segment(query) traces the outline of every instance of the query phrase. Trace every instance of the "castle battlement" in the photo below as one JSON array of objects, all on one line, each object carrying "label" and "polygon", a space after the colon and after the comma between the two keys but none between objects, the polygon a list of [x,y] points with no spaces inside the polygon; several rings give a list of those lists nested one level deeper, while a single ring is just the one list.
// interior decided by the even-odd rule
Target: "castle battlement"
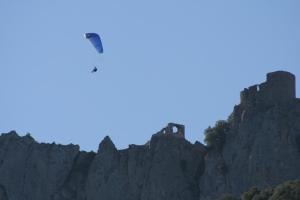
[{"label": "castle battlement", "polygon": [[291,73],[283,71],[276,71],[267,74],[266,82],[260,84],[254,85],[244,89],[240,94],[241,105],[245,104],[260,103],[260,102],[269,104],[280,103],[284,103],[289,102],[296,99],[296,95],[295,76]]}]

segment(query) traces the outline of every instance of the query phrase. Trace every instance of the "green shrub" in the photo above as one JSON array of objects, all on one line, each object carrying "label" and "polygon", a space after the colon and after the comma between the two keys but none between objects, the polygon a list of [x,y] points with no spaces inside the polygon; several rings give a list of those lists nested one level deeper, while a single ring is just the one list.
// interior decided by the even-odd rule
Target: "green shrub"
[{"label": "green shrub", "polygon": [[260,193],[255,195],[252,199],[253,200],[269,200],[270,196],[271,197],[273,193],[273,189],[272,187],[268,187],[266,188],[261,191],[260,192]]},{"label": "green shrub", "polygon": [[[300,181],[298,180],[296,181],[288,181],[284,183],[277,186],[276,188],[272,187],[268,187],[260,191],[256,187],[252,187],[249,191],[246,192],[241,195],[241,200],[300,200]],[[232,196],[226,194],[216,200],[239,200],[239,199]]]},{"label": "green shrub", "polygon": [[225,194],[220,197],[221,198],[215,199],[218,200],[239,200],[239,199],[229,194]]},{"label": "green shrub", "polygon": [[255,187],[252,187],[250,190],[242,194],[241,199],[242,200],[252,200],[252,199],[255,195],[259,194],[259,190]]},{"label": "green shrub", "polygon": [[225,141],[226,134],[229,130],[229,124],[227,121],[223,120],[218,120],[220,121],[217,121],[214,127],[209,127],[204,131],[205,137],[204,142],[206,143],[207,147],[219,150],[221,150]]},{"label": "green shrub", "polygon": [[276,187],[272,196],[269,200],[299,200],[300,198],[300,181],[288,181]]}]

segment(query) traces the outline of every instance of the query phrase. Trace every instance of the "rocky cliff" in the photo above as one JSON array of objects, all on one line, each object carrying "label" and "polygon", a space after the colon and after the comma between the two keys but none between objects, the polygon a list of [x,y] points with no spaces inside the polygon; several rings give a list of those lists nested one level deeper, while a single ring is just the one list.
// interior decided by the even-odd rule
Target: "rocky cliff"
[{"label": "rocky cliff", "polygon": [[94,153],[80,152],[78,146],[72,145],[65,146],[53,144],[38,144],[28,135],[20,138],[14,131],[0,136],[0,195],[0,199],[19,200],[85,200],[108,199],[114,200],[125,199],[131,200],[138,199],[148,200],[153,199],[187,199],[196,200],[199,196],[199,190],[198,183],[200,176],[203,172],[203,147],[200,143],[192,144],[181,137],[177,137],[173,135],[160,133],[153,135],[150,141],[144,145],[130,145],[128,149],[122,150],[117,150],[109,137],[105,137],[103,141],[100,143],[98,152]]},{"label": "rocky cliff", "polygon": [[211,151],[207,154],[205,162],[205,170],[200,179],[200,187],[202,199],[207,199],[225,193],[231,193],[237,195],[247,190],[252,186],[256,186],[260,188],[276,185],[286,180],[300,179],[300,102],[295,95],[295,76],[287,72],[279,71],[267,74],[267,81],[259,85],[255,85],[248,88],[241,92],[241,103],[235,107],[228,120],[230,127],[228,131],[221,151]]},{"label": "rocky cliff", "polygon": [[[241,101],[234,109],[227,121],[229,125],[222,148],[217,149],[210,149],[198,142],[192,144],[184,139],[184,126],[171,124],[156,134],[144,145],[130,145],[126,150],[117,150],[110,138],[106,136],[99,146],[97,153],[79,151],[79,147],[75,145],[39,144],[29,135],[20,138],[15,131],[0,135],[0,199],[11,200],[97,200],[101,199],[110,200],[169,200],[200,200],[211,199],[224,193],[230,193],[238,195],[254,186],[261,188],[275,185],[287,180],[300,179],[300,103],[295,94],[295,78],[291,73],[278,71],[268,74],[266,82],[247,88],[241,92]],[[177,134],[172,132],[174,125],[178,130]]]}]

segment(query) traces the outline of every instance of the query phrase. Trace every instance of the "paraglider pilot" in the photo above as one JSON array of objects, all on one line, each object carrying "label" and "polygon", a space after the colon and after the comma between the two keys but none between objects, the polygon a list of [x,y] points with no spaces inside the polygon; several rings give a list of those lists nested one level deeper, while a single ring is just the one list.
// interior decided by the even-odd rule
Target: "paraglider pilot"
[{"label": "paraglider pilot", "polygon": [[98,68],[97,70],[97,67],[94,67],[92,71],[90,72],[93,73],[97,72]]}]

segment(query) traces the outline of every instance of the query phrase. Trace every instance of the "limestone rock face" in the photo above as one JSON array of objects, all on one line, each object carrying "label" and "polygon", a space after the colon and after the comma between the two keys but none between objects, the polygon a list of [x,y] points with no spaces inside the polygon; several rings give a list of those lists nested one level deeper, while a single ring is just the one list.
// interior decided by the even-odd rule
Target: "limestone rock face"
[{"label": "limestone rock face", "polygon": [[[94,160],[91,166],[88,178],[86,190],[87,196],[87,200],[95,200],[100,198],[115,200],[122,199],[126,200],[175,199],[198,199],[198,181],[203,169],[203,156],[196,147],[185,140],[171,135],[158,134],[153,136],[148,145],[131,145],[125,150],[117,151],[113,145],[106,145],[110,143],[107,138],[100,144],[99,151]],[[102,148],[104,145],[111,148]]]},{"label": "limestone rock face", "polygon": [[[281,97],[280,102],[276,98],[265,101],[263,92],[270,96],[278,95],[278,92],[267,91],[257,91],[250,87],[250,89],[246,89],[248,99],[245,99],[245,93],[242,93],[241,105],[236,106],[229,119],[231,127],[230,131],[226,135],[226,139],[222,151],[210,151],[206,157],[205,164],[205,171],[200,179],[201,199],[210,199],[215,196],[219,196],[224,193],[230,193],[238,195],[255,185],[259,188],[276,185],[288,180],[300,179],[300,101],[294,97],[295,92],[288,89],[289,98]],[[262,84],[276,90],[268,81]],[[274,74],[278,81],[278,74],[271,73]],[[282,90],[285,88],[278,88]]]},{"label": "limestone rock face", "polygon": [[115,200],[123,199],[134,200],[167,199],[180,200],[187,199],[196,200],[199,196],[199,178],[204,168],[203,160],[204,156],[203,151],[203,147],[200,143],[192,144],[181,137],[174,135],[157,134],[152,136],[151,141],[144,145],[130,145],[128,149],[118,151],[109,137],[105,137],[99,146],[98,153],[79,152],[79,146],[71,145],[66,146],[53,144],[40,144],[36,142],[29,136],[20,137],[14,132],[0,135],[0,198],[6,200],[38,200],[42,199],[49,200],[94,200],[98,199]]},{"label": "limestone rock face", "polygon": [[51,144],[38,144],[29,136],[19,137],[15,132],[11,132],[0,137],[0,193],[8,199],[11,200],[28,200],[41,199],[50,200],[55,193],[57,192],[68,176],[72,167],[74,158],[75,158],[79,151],[79,147],[72,145],[66,146]]},{"label": "limestone rock face", "polygon": [[53,196],[54,196],[54,200],[70,200],[68,199],[77,200],[82,200],[86,199],[85,187],[86,183],[87,177],[91,163],[95,157],[95,153],[93,152],[79,152],[75,158],[71,169],[70,172],[65,180],[63,184],[59,189]]},{"label": "limestone rock face", "polygon": [[2,186],[0,186],[0,199],[3,200],[8,200],[7,194],[5,188]]},{"label": "limestone rock face", "polygon": [[295,97],[295,76],[287,72],[278,71],[268,74],[266,82],[244,89],[241,93],[241,103],[235,107],[227,122],[230,128],[226,131],[224,144],[218,149],[210,149],[198,142],[192,144],[185,139],[184,126],[172,123],[153,136],[145,145],[129,145],[128,149],[118,150],[108,136],[103,139],[99,146],[97,153],[80,151],[78,145],[39,144],[29,135],[20,138],[15,131],[0,135],[0,199],[7,200],[100,200],[209,200],[224,193],[231,193],[238,196],[253,186],[257,186],[260,190],[267,186],[273,186],[288,180],[300,179],[300,100]]}]

